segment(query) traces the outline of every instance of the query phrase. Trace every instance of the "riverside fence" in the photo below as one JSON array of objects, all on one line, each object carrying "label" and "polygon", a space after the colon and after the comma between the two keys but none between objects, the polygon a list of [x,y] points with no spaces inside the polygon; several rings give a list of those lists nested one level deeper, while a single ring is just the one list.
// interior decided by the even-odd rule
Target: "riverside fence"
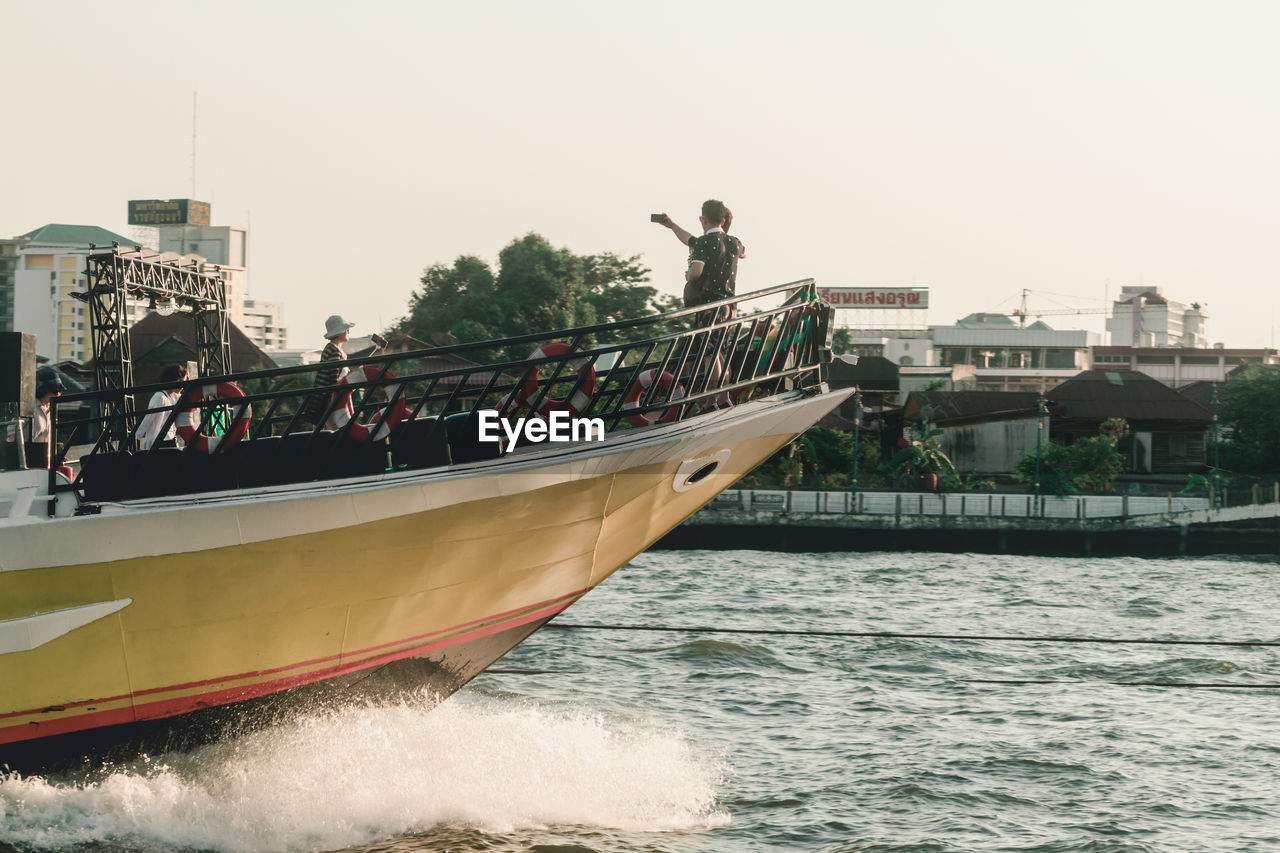
[{"label": "riverside fence", "polygon": [[1127,518],[1132,516],[1164,514],[1210,509],[1208,498],[1171,495],[1164,497],[1127,495],[1107,496],[1090,495],[1061,497],[987,493],[946,493],[813,491],[777,490],[727,490],[716,497],[708,507],[712,510],[762,513],[800,513],[824,515],[962,516],[971,517],[1087,519],[1094,518]]},{"label": "riverside fence", "polygon": [[1209,498],[1192,496],[1090,495],[1064,497],[990,493],[925,494],[913,492],[866,492],[745,489],[725,491],[661,540],[656,548],[751,548],[784,551],[890,550],[1085,555],[1280,554],[1280,486],[1262,487],[1232,490],[1230,506],[1220,494],[1216,507]]}]

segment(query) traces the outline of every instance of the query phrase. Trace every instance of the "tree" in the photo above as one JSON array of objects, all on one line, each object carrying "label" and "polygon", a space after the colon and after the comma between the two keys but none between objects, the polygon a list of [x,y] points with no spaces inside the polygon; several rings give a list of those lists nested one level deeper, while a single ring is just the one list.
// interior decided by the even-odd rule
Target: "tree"
[{"label": "tree", "polygon": [[1231,378],[1221,392],[1219,416],[1223,425],[1229,429],[1230,436],[1223,444],[1225,464],[1232,469],[1254,473],[1280,471],[1280,365],[1251,365]]},{"label": "tree", "polygon": [[1018,480],[1034,484],[1038,467],[1042,490],[1060,496],[1069,495],[1081,490],[1107,491],[1112,489],[1116,478],[1123,470],[1123,458],[1117,449],[1118,443],[1128,432],[1127,422],[1119,418],[1111,418],[1100,424],[1099,435],[1080,439],[1068,446],[1049,443],[1040,448],[1037,467],[1037,451],[1026,451],[1016,465]]},{"label": "tree", "polygon": [[[580,256],[565,248],[556,249],[541,235],[531,233],[511,242],[500,253],[496,274],[481,258],[462,255],[451,265],[436,264],[426,269],[420,279],[422,288],[410,298],[408,314],[397,323],[395,330],[428,341],[435,335],[450,333],[462,343],[532,334],[614,321],[668,309],[669,302],[658,299],[656,289],[644,284],[650,271],[639,263],[639,256],[623,259],[611,253]],[[507,352],[482,354],[519,361],[528,355],[528,346],[516,346]],[[603,341],[583,341],[586,346]]]},{"label": "tree", "polygon": [[[799,439],[780,450],[742,479],[740,485],[746,488],[848,488],[852,478],[853,434],[814,426],[806,431]],[[881,460],[879,448],[874,439],[862,437],[859,450],[859,488],[876,488],[884,485],[883,476],[877,472]]]},{"label": "tree", "polygon": [[953,464],[942,448],[940,438],[943,434],[943,430],[933,430],[926,421],[922,426],[921,437],[913,440],[904,438],[900,440],[900,448],[887,463],[887,471],[892,482],[897,488],[912,489],[921,487],[934,488],[943,491],[958,491],[964,486]]}]

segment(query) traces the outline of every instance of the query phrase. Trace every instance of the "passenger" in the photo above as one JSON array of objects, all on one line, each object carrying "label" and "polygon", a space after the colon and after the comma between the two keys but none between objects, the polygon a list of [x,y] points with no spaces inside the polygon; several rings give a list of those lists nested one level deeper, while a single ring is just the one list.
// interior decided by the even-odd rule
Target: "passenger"
[{"label": "passenger", "polygon": [[[673,222],[668,215],[662,214],[661,224],[671,230],[690,251],[685,277],[684,301],[685,307],[693,307],[732,297],[736,292],[736,276],[738,260],[745,256],[745,245],[736,237],[728,235],[727,228],[732,222],[732,213],[722,201],[711,199],[703,203],[699,218],[703,231],[702,236],[696,237]],[[707,387],[718,387],[725,375],[723,354],[719,351],[722,333],[711,336],[707,341],[703,363],[708,372]],[[732,318],[736,313],[732,304],[713,311],[699,312],[696,321],[697,326],[709,326]],[[721,394],[714,400],[717,407],[727,406],[730,402],[727,394]]]},{"label": "passenger", "polygon": [[[169,409],[179,402],[181,391],[181,384],[188,379],[188,369],[182,365],[169,365],[161,372],[160,381],[167,386],[153,395],[147,405],[148,413],[139,426],[136,437],[142,450],[148,450],[154,447],[165,448],[177,447],[174,413]],[[166,422],[169,426],[162,439],[160,434]]]},{"label": "passenger", "polygon": [[39,383],[36,391],[37,405],[33,419],[31,437],[25,448],[28,468],[47,468],[51,465],[53,438],[51,432],[52,416],[51,412],[53,398],[60,395],[64,389],[64,385],[55,374],[46,378]]},{"label": "passenger", "polygon": [[664,212],[660,224],[672,231],[680,242],[690,248],[689,264],[685,275],[686,285],[684,293],[685,307],[693,307],[733,296],[736,291],[737,260],[745,256],[745,247],[741,240],[727,233],[732,221],[732,213],[723,202],[716,200],[704,201],[699,218],[704,234],[698,238],[678,225]]},{"label": "passenger", "polygon": [[[342,363],[347,358],[341,346],[349,340],[349,330],[355,325],[345,321],[341,316],[336,314],[329,317],[326,322],[325,337],[328,341],[321,355],[320,363],[321,367],[316,371],[314,383],[316,387],[335,385],[345,372]],[[309,397],[303,412],[303,417],[312,424],[318,424],[332,398],[332,394],[328,395],[315,394]],[[331,411],[325,423],[325,428],[334,430],[338,427]]]}]

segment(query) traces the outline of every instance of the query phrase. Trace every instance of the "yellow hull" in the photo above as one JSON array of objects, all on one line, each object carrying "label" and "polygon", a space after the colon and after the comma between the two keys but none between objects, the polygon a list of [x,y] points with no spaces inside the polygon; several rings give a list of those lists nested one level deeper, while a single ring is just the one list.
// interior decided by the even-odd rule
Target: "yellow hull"
[{"label": "yellow hull", "polygon": [[393,661],[432,655],[457,674],[455,688],[492,660],[450,659],[448,652],[485,637],[512,636],[511,644],[565,608],[809,426],[844,396],[828,395],[752,405],[676,425],[623,433],[620,440],[538,451],[448,470],[383,475],[366,480],[119,504],[97,515],[0,525],[0,764],[7,744],[179,715],[370,670]]}]

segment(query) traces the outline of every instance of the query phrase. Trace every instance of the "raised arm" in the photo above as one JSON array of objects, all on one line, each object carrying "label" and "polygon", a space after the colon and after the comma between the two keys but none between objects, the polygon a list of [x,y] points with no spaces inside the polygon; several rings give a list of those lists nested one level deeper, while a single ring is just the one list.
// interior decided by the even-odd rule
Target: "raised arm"
[{"label": "raised arm", "polygon": [[688,246],[694,235],[690,232],[677,225],[665,212],[663,215],[664,219],[660,224],[672,231],[675,235],[682,245]]}]

